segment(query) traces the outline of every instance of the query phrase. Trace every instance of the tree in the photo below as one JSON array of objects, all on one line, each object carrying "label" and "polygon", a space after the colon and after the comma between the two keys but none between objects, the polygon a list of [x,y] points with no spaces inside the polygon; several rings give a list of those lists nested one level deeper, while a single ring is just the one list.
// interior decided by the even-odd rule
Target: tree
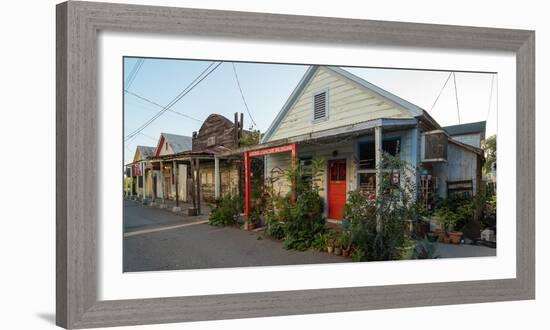
[{"label": "tree", "polygon": [[485,163],[483,167],[483,172],[486,174],[490,172],[491,172],[491,167],[493,163],[496,163],[496,150],[497,146],[496,135],[493,135],[484,140],[482,144],[482,149],[484,150],[485,158]]}]

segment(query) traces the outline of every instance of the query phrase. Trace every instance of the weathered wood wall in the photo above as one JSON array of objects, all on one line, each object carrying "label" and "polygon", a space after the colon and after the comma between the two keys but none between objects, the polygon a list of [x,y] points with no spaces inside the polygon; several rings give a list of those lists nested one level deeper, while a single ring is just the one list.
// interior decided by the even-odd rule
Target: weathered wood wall
[{"label": "weathered wood wall", "polygon": [[205,150],[215,146],[223,146],[230,149],[237,147],[238,142],[235,137],[235,124],[223,116],[215,114],[211,114],[204,122],[196,135],[193,136],[193,141],[192,150],[195,151]]}]

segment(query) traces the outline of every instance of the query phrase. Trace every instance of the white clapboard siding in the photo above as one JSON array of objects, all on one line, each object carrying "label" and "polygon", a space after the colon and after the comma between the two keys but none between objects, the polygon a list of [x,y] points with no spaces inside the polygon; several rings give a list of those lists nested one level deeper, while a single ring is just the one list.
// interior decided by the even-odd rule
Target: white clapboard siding
[{"label": "white clapboard siding", "polygon": [[[321,66],[304,89],[302,93],[284,117],[269,139],[274,140],[352,124],[380,118],[412,118],[409,113],[392,105],[373,93],[337,74]],[[327,114],[328,120],[313,122],[313,94],[327,90],[328,104]]]}]

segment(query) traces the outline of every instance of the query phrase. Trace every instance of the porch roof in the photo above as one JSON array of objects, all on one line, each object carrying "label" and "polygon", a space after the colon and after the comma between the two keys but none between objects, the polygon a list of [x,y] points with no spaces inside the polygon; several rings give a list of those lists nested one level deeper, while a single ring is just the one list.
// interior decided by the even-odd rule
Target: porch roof
[{"label": "porch roof", "polygon": [[292,137],[285,138],[264,143],[242,147],[217,154],[218,157],[227,157],[241,155],[245,152],[280,146],[288,144],[321,141],[323,140],[343,138],[353,136],[357,136],[368,132],[372,130],[376,127],[388,128],[393,130],[403,128],[414,127],[418,123],[417,119],[374,119],[376,120],[365,121],[335,128],[312,132]]}]

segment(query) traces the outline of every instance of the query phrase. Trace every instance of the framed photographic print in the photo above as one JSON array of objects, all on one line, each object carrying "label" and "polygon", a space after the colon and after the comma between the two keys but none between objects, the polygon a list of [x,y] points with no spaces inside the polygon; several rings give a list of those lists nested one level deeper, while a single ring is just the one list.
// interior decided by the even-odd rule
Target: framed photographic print
[{"label": "framed photographic print", "polygon": [[130,5],[70,1],[57,5],[57,324],[66,329],[269,316],[513,300],[534,299],[535,286],[534,213],[534,31],[529,31]]}]

